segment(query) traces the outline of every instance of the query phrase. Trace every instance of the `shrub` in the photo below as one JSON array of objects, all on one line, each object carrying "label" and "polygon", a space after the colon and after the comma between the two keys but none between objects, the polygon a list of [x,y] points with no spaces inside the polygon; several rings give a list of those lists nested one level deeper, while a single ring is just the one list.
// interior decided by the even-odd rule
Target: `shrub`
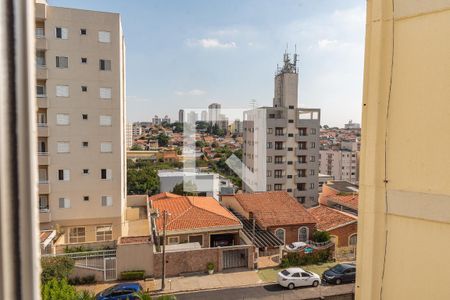
[{"label": "shrub", "polygon": [[289,259],[287,258],[282,258],[281,262],[280,267],[285,268],[289,267],[290,263],[289,265]]},{"label": "shrub", "polygon": [[144,279],[145,273],[145,271],[143,270],[135,270],[133,271],[125,271],[121,272],[121,277],[120,275],[121,280],[140,280]]},{"label": "shrub", "polygon": [[207,270],[214,270],[215,266],[213,262],[208,262],[207,265]]},{"label": "shrub", "polygon": [[291,266],[301,266],[315,264],[323,263],[329,261],[331,258],[331,249],[326,249],[324,250],[319,250],[312,253],[306,254],[300,253],[302,252],[289,253],[283,258],[280,266],[284,268]]},{"label": "shrub", "polygon": [[96,282],[95,275],[87,275],[89,276],[81,277],[81,278],[77,276],[70,279],[68,280],[69,284],[74,285],[80,285],[87,284],[91,284]]},{"label": "shrub", "polygon": [[49,256],[41,258],[41,268],[42,266],[41,279],[42,283],[44,284],[54,278],[59,281],[63,279],[67,279],[69,275],[72,271],[74,267],[74,260],[68,257],[64,256]]},{"label": "shrub", "polygon": [[77,292],[73,286],[69,285],[65,279],[59,280],[53,278],[42,285],[41,290],[41,296],[42,300],[94,300],[95,296],[90,292],[86,291]]},{"label": "shrub", "polygon": [[330,239],[330,234],[328,232],[324,231],[315,231],[313,234],[313,241],[320,243],[324,242],[328,242]]}]

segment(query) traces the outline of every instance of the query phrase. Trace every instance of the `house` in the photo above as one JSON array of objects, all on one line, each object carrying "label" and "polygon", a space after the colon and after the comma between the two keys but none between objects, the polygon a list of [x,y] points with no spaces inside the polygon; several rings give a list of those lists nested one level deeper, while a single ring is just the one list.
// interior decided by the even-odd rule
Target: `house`
[{"label": "house", "polygon": [[323,205],[337,209],[354,215],[358,215],[358,203],[359,199],[358,190],[359,192],[358,186],[349,182],[345,181],[336,181],[332,180],[324,184],[322,188],[322,192],[319,197],[319,203]]},{"label": "house", "polygon": [[299,241],[307,241],[312,239],[312,235],[316,227],[317,220],[295,199],[286,192],[278,191],[273,192],[244,193],[233,195],[222,195],[221,200],[223,205],[248,220],[255,219],[255,223],[262,229],[272,233],[285,244],[288,244]]},{"label": "house", "polygon": [[357,231],[357,216],[322,205],[321,205],[307,209],[308,211],[317,221],[317,230],[325,231],[330,234],[331,239],[337,248],[348,247],[356,247]]},{"label": "house", "polygon": [[166,221],[166,245],[173,245],[191,243],[197,243],[203,248],[239,245],[240,241],[239,233],[242,228],[242,224],[232,213],[222,206],[213,197],[182,196],[170,193],[161,193],[149,198],[149,206],[151,210],[158,211],[160,217],[156,218],[155,224],[156,230],[156,234],[161,240],[163,232],[164,222],[162,217],[164,210],[168,213]]}]

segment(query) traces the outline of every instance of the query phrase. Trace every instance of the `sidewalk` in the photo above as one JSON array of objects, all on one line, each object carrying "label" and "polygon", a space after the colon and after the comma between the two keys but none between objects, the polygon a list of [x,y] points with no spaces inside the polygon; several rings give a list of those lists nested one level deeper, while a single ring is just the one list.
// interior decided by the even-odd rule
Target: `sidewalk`
[{"label": "sidewalk", "polygon": [[260,279],[256,270],[244,270],[246,271],[228,272],[230,273],[224,272],[211,275],[205,274],[195,275],[183,277],[178,277],[166,278],[166,287],[164,291],[160,291],[161,283],[161,279],[155,280],[155,290],[153,291],[159,294],[176,293],[206,290],[223,289],[256,286],[258,286],[266,283]]}]

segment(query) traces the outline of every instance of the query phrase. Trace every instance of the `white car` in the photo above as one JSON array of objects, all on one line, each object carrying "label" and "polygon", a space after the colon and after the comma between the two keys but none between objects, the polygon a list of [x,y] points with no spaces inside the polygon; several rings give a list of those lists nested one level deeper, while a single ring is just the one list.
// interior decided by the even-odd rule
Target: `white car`
[{"label": "white car", "polygon": [[290,251],[297,251],[302,249],[308,245],[304,242],[294,242],[288,245],[286,245],[286,249]]},{"label": "white car", "polygon": [[290,289],[294,289],[295,287],[304,286],[310,286],[317,287],[320,283],[321,280],[319,275],[312,272],[306,271],[300,268],[289,268],[278,273],[278,283],[282,286]]}]

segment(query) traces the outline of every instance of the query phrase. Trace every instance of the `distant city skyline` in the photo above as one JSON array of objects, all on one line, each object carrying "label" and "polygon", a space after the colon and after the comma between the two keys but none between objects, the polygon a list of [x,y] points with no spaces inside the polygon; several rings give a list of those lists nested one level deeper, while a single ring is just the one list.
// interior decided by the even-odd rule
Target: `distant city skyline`
[{"label": "distant city skyline", "polygon": [[191,108],[206,109],[210,103],[220,103],[223,109],[251,108],[253,98],[259,107],[271,105],[273,97],[273,75],[289,43],[288,52],[293,53],[295,43],[299,56],[299,107],[320,108],[322,112],[322,125],[343,127],[350,119],[359,124],[361,119],[365,11],[364,1],[351,0],[347,1],[331,0],[306,1],[302,0],[262,1],[255,0],[218,2],[198,1],[143,2],[114,0],[108,1],[92,0],[88,1],[48,0],[51,5],[116,12],[121,14],[127,50],[127,122],[150,121],[155,114],[163,118],[166,114],[173,120],[178,120],[178,110]]}]

